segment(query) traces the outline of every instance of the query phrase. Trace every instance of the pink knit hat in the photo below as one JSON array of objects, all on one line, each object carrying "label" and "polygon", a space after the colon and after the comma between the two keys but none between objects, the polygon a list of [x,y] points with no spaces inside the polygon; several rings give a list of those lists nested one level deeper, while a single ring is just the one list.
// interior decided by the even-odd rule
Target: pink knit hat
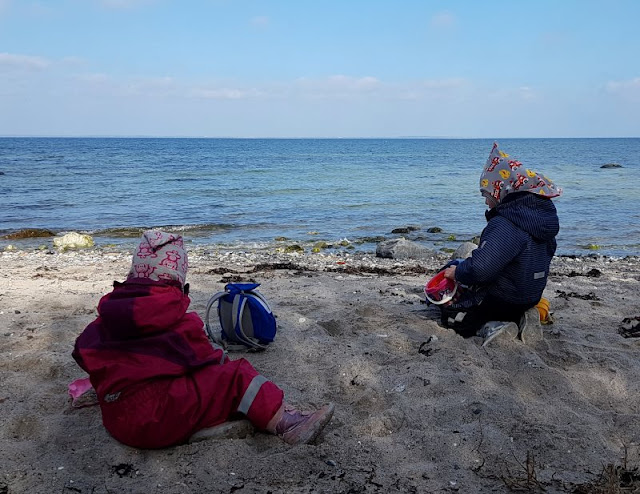
[{"label": "pink knit hat", "polygon": [[133,256],[132,265],[127,279],[145,278],[157,281],[178,281],[181,285],[185,284],[186,275],[188,267],[188,260],[182,237],[157,230],[148,230],[143,233],[140,244],[136,249]]}]

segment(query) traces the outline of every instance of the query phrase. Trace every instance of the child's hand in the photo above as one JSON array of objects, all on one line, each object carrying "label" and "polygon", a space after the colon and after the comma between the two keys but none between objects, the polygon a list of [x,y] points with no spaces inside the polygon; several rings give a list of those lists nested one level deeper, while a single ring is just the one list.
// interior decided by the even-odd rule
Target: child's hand
[{"label": "child's hand", "polygon": [[452,265],[448,267],[447,267],[444,272],[444,277],[455,281],[455,277],[456,265]]}]

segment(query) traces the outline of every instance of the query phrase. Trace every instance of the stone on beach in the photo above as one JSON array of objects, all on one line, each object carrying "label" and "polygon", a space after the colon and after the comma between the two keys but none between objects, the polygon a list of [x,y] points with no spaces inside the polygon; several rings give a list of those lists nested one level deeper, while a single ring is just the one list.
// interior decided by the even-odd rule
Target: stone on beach
[{"label": "stone on beach", "polygon": [[86,234],[82,234],[75,232],[70,232],[61,237],[54,238],[53,243],[54,247],[62,250],[86,248],[93,247],[94,245],[94,240],[90,235]]},{"label": "stone on beach", "polygon": [[464,242],[454,252],[451,257],[453,259],[464,259],[470,256],[473,250],[477,249],[477,245],[472,242]]},{"label": "stone on beach", "polygon": [[376,252],[376,257],[396,259],[433,259],[437,256],[434,251],[425,247],[421,246],[415,242],[408,240],[403,237],[382,242],[377,245]]}]

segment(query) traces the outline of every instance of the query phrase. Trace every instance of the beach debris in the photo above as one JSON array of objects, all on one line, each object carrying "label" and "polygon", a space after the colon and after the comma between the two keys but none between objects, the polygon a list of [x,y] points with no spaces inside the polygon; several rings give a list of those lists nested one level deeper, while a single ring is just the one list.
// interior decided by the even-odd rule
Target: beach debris
[{"label": "beach debris", "polygon": [[465,259],[470,256],[473,251],[477,248],[476,244],[472,242],[464,242],[452,253],[451,259]]},{"label": "beach debris", "polygon": [[406,385],[404,384],[397,384],[393,389],[394,392],[398,392],[399,393],[405,391],[406,387]]},{"label": "beach debris", "polygon": [[37,228],[30,228],[28,229],[22,229],[18,231],[8,234],[1,236],[0,238],[9,240],[24,239],[29,238],[52,237],[56,234],[50,230]]},{"label": "beach debris", "polygon": [[436,341],[437,340],[433,340],[429,339],[430,340],[421,343],[419,347],[418,352],[419,353],[426,356],[430,356],[437,352],[438,350],[429,346],[432,341]]},{"label": "beach debris", "polygon": [[608,163],[601,166],[599,167],[602,169],[621,168],[623,168],[624,167],[620,164],[616,163]]},{"label": "beach debris", "polygon": [[53,243],[54,247],[64,251],[64,250],[85,248],[94,247],[94,240],[89,234],[82,234],[75,232],[70,232],[60,237],[54,238]]},{"label": "beach debris", "polygon": [[592,292],[585,295],[582,295],[575,292],[565,292],[561,290],[556,290],[557,295],[558,293],[558,298],[562,298],[566,300],[569,298],[577,298],[583,300],[599,301],[601,299]]},{"label": "beach debris", "polygon": [[572,271],[566,276],[571,277],[581,276],[592,277],[600,277],[602,274],[602,272],[596,268],[593,268],[586,273],[581,273],[574,271]]},{"label": "beach debris", "polygon": [[112,465],[112,472],[122,478],[126,476],[133,477],[135,472],[135,468],[132,464],[126,463],[121,463],[116,465]]},{"label": "beach debris", "polygon": [[397,238],[378,243],[376,249],[376,257],[394,259],[427,259],[432,260],[436,258],[436,253],[432,250],[422,246],[412,241],[408,240],[403,237]]},{"label": "beach debris", "polygon": [[[507,472],[499,477],[510,491],[521,491],[534,492],[534,490],[542,491],[546,491],[544,484],[537,479],[537,474],[536,467],[540,465],[536,462],[534,454],[528,450],[526,454],[526,459],[524,464],[516,458],[517,467],[510,467],[505,460],[504,467]],[[511,471],[514,468],[520,472]]]},{"label": "beach debris", "polygon": [[640,472],[638,467],[630,468],[625,461],[623,465],[619,465],[609,464],[603,467],[602,471],[596,480],[581,484],[575,485],[573,492],[579,494],[583,494],[630,493],[639,492],[640,488]]},{"label": "beach debris", "polygon": [[636,338],[640,337],[640,316],[636,316],[634,317],[630,317],[624,318],[618,332],[624,337],[627,338],[632,337]]}]

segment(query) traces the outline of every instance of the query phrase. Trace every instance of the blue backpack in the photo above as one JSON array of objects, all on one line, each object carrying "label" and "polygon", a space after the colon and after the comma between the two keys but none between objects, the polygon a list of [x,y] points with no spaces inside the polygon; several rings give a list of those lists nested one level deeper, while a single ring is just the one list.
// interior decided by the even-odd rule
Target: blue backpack
[{"label": "blue backpack", "polygon": [[[256,289],[261,284],[249,283],[230,283],[225,286],[225,291],[217,293],[211,297],[207,305],[205,317],[205,327],[210,338],[215,342],[230,350],[238,350],[247,349],[262,350],[266,349],[268,344],[274,340],[276,333],[276,323],[275,318],[268,304],[264,298]],[[216,302],[218,317],[221,329],[220,333],[215,333],[209,323],[210,311]]]}]

